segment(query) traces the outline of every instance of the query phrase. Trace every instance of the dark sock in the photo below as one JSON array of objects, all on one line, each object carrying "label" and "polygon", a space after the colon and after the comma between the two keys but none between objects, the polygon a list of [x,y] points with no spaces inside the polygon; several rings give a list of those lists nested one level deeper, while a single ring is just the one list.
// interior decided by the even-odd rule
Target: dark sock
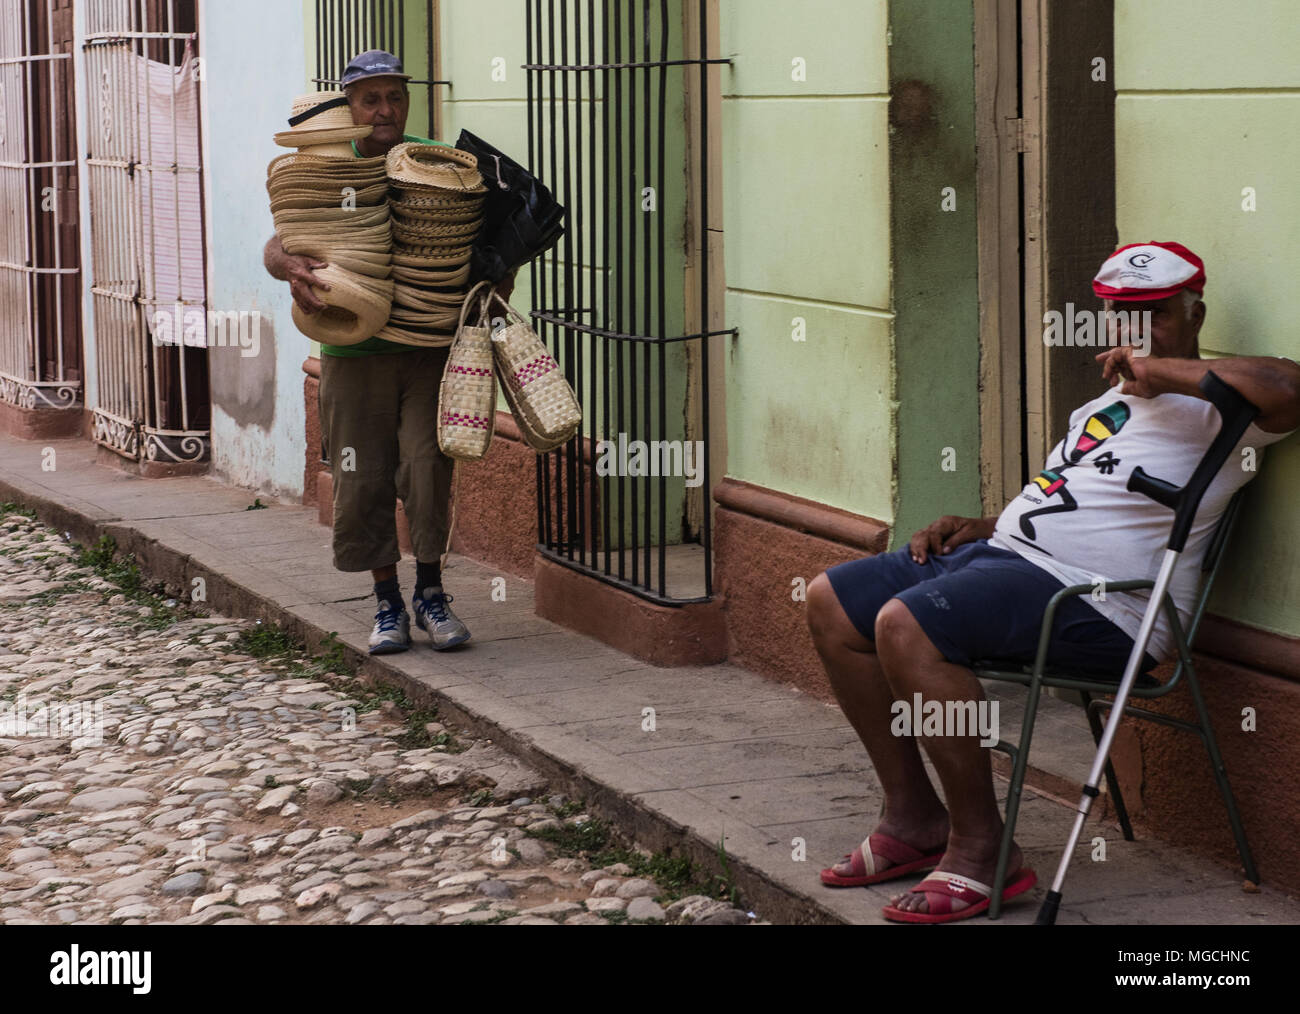
[{"label": "dark sock", "polygon": [[394,578],[374,584],[374,591],[381,609],[386,606],[395,611],[399,611],[404,608],[398,579]]},{"label": "dark sock", "polygon": [[441,585],[441,572],[439,563],[425,563],[417,561],[416,593],[422,596],[426,590]]}]

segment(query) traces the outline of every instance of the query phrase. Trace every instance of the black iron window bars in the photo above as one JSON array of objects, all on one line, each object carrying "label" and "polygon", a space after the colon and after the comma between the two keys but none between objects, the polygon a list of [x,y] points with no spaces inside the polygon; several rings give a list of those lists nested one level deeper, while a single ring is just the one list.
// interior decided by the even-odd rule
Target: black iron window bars
[{"label": "black iron window bars", "polygon": [[[708,0],[529,0],[527,14],[527,88],[530,168],[549,183],[569,212],[568,228],[559,248],[532,264],[533,319],[584,406],[585,432],[561,449],[537,459],[539,548],[542,556],[665,606],[708,601],[713,597],[709,444],[709,339],[735,331],[710,331],[709,223],[709,66],[729,61],[709,58]],[[686,518],[690,495],[681,478],[655,469],[657,448],[674,442],[703,448],[693,522]],[[685,317],[683,276],[689,203],[698,239],[696,333],[673,334]],[[648,447],[651,470],[626,470],[611,476],[599,459],[617,442],[614,462],[624,464],[624,441]],[[670,58],[688,15],[681,5],[698,6],[698,56]],[[667,163],[670,148],[682,161],[694,157],[689,173]],[[698,141],[687,145],[687,122],[698,124]],[[696,104],[695,117],[687,117],[687,101]],[[685,87],[698,70],[698,86]],[[691,543],[703,551],[680,553]]]},{"label": "black iron window bars", "polygon": [[[382,49],[393,54],[406,66],[406,19],[405,0],[316,0],[316,75],[311,82],[321,87],[340,87],[342,81],[326,74],[339,74],[354,56],[371,49]],[[408,85],[425,85],[427,90],[428,125],[423,136],[436,137],[435,86],[450,85],[451,81],[429,79],[412,79]],[[430,4],[424,18],[429,69],[435,66],[436,23]]]}]

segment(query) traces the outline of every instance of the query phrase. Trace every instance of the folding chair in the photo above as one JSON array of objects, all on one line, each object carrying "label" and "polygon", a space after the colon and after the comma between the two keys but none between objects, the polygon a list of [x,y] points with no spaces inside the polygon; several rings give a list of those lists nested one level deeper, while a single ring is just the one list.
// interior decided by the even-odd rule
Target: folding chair
[{"label": "folding chair", "polygon": [[[1051,630],[1058,605],[1067,597],[1093,593],[1098,587],[1109,593],[1154,588],[1153,580],[1129,580],[1066,587],[1053,596],[1045,611],[1035,660],[1032,666],[993,661],[977,661],[972,668],[978,678],[1017,683],[1029,686],[1019,744],[1015,746],[1001,740],[994,748],[1007,753],[1014,766],[1007,797],[1005,822],[988,915],[998,919],[1041,689],[1051,686],[1080,692],[1094,740],[1100,745],[1103,730],[1099,710],[1112,708],[1112,701],[1093,699],[1093,695],[1114,695],[1118,689],[1118,672],[1115,681],[1105,681],[1094,676],[1080,675],[1046,665]],[[1178,664],[1170,679],[1162,684],[1149,674],[1139,676],[1129,695],[1143,700],[1164,697],[1185,681],[1194,702],[1197,721],[1191,722],[1126,704],[1125,714],[1198,734],[1206,748],[1248,880],[1261,882],[1246,837],[1195,671],[1190,647],[1196,637],[1222,557],[1240,508],[1243,489],[1232,498],[1208,546],[1202,564],[1202,584],[1185,637],[1170,595],[1164,595],[1163,605],[1177,648]],[[1114,769],[1107,757],[1104,774],[1126,841],[1135,840]]]}]

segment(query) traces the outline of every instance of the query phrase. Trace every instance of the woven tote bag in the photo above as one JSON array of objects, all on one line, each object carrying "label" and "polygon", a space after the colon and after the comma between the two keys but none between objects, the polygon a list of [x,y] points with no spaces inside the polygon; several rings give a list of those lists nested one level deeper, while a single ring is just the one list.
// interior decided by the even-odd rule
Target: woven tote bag
[{"label": "woven tote bag", "polygon": [[490,325],[483,323],[487,300],[479,301],[477,312],[478,324],[467,324],[467,318],[480,284],[466,296],[439,390],[438,423],[438,443],[443,453],[456,460],[477,461],[485,455],[493,439],[496,407],[496,380],[493,368],[494,351]]},{"label": "woven tote bag", "polygon": [[[581,408],[573,390],[564,378],[562,371],[537,334],[513,307],[493,292],[488,305],[504,307],[507,324],[492,335],[494,361],[506,400],[527,444],[537,452],[548,452],[569,442],[578,433],[582,420]],[[490,309],[483,317],[490,319]]]}]

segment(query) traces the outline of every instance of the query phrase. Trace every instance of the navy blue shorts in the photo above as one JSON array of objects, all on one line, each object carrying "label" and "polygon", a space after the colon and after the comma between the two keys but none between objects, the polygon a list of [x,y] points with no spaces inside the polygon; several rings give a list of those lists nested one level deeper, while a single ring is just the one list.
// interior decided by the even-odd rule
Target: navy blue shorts
[{"label": "navy blue shorts", "polygon": [[[959,546],[945,556],[930,554],[925,564],[915,564],[908,548],[836,565],[826,575],[849,619],[863,636],[874,643],[875,616],[888,600],[897,598],[905,604],[929,639],[950,663],[966,666],[986,659],[1032,663],[1036,654],[1043,615],[1050,598],[1064,587],[1059,580],[1014,552],[993,547],[984,539]],[[1133,639],[1089,604],[1087,595],[1064,599],[1056,613],[1047,663],[1119,681],[1133,646]],[[1154,668],[1157,662],[1146,653],[1142,672]]]}]

